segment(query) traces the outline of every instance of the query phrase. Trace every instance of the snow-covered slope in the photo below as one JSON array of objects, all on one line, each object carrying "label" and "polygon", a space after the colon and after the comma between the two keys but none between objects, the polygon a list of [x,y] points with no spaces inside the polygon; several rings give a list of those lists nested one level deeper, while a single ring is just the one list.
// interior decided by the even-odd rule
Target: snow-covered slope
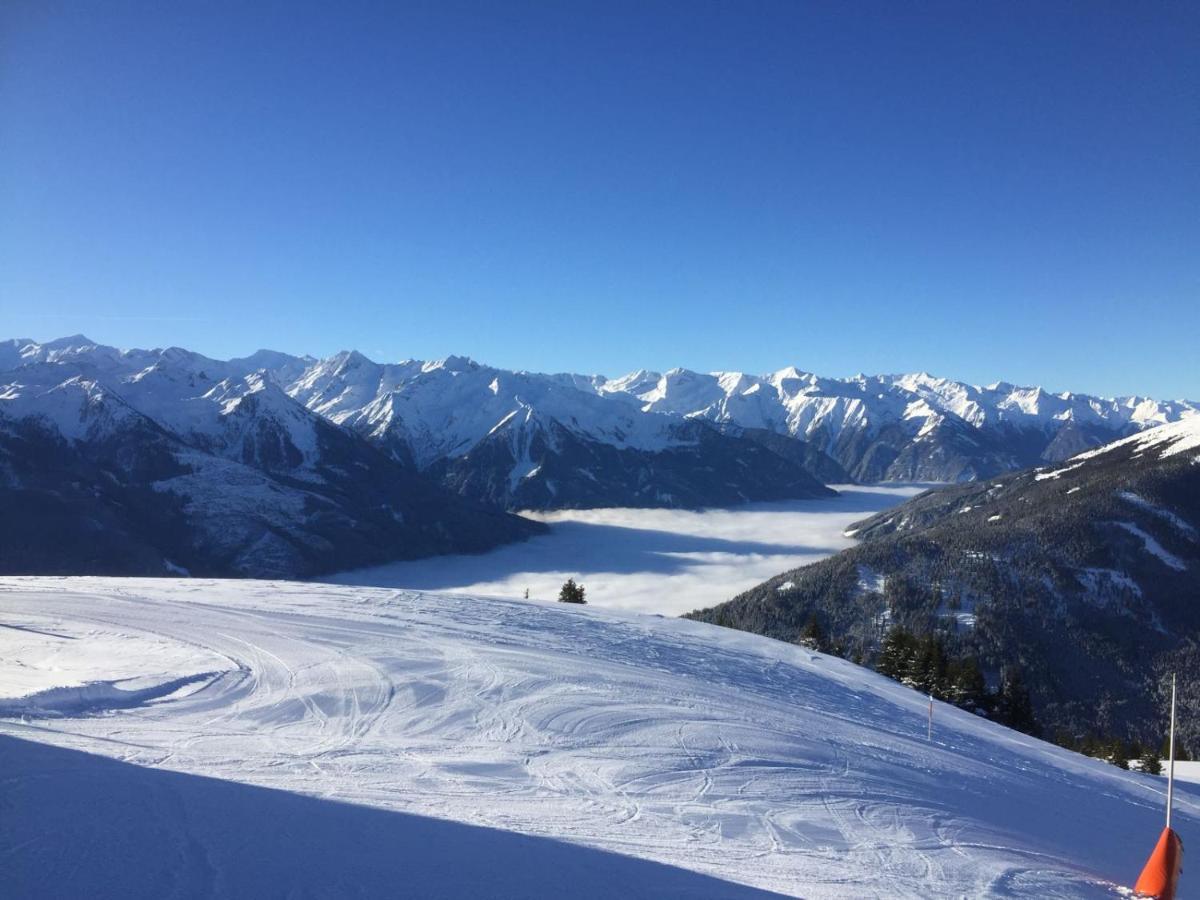
[{"label": "snow-covered slope", "polygon": [[1151,429],[1074,456],[1068,461],[1071,465],[1106,456],[1124,450],[1131,450],[1133,458],[1144,457],[1155,458],[1160,460],[1186,453],[1193,453],[1193,462],[1200,462],[1200,415]]},{"label": "snow-covered slope", "polygon": [[[0,827],[7,886],[20,896],[248,895],[258,888],[283,895],[538,896],[571,896],[740,897],[742,884],[808,898],[1107,897],[1134,877],[1161,825],[1162,782],[1063,751],[938,704],[933,741],[926,741],[925,698],[847,662],[758,637],[692,622],[542,604],[291,583],[79,579],[0,580],[0,680],[35,664],[45,675],[22,683],[42,696],[57,683],[46,662],[54,644],[124,636],[127,658],[87,669],[87,677],[109,688],[48,714],[34,693],[21,720],[11,696],[0,724],[0,756],[7,806]],[[169,687],[169,660],[183,673],[209,673],[173,692],[124,703],[125,678]],[[1186,788],[1177,794],[1176,825],[1187,841],[1200,825],[1200,799]],[[24,740],[87,752],[135,766],[54,751],[32,754]],[[298,792],[313,800],[259,792],[244,785]],[[532,836],[505,853],[506,832]],[[99,715],[95,696],[109,697],[114,711]],[[454,834],[453,822],[494,829]],[[78,686],[79,670],[64,673],[63,687]],[[598,849],[620,856],[579,858]]]}]

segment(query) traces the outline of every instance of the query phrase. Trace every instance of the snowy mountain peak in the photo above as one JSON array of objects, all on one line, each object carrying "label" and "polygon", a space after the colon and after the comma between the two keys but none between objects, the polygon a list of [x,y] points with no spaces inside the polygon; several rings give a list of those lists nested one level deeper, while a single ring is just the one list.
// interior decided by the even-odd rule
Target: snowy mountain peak
[{"label": "snowy mountain peak", "polygon": [[426,363],[424,367],[425,371],[442,370],[456,374],[480,369],[482,367],[469,357],[452,355],[439,360]]},{"label": "snowy mountain peak", "polygon": [[374,370],[378,368],[378,364],[374,362],[358,351],[354,350],[346,350],[336,354],[328,360],[335,374],[341,375],[361,369]]},{"label": "snowy mountain peak", "polygon": [[[815,376],[810,373],[803,372],[795,366],[791,365],[772,373],[766,380],[784,390],[797,389],[801,385],[810,386],[815,383]],[[798,382],[796,386],[784,385],[788,382]]]},{"label": "snowy mountain peak", "polygon": [[0,422],[6,417],[14,420],[25,419],[31,420],[73,442],[104,438],[123,425],[139,418],[136,412],[97,381],[76,373],[58,383],[33,380],[24,383],[12,382],[0,388]]},{"label": "snowy mountain peak", "polygon": [[282,381],[290,382],[318,360],[309,356],[298,357],[282,352],[266,349],[259,349],[249,356],[230,360],[229,365],[234,371],[254,371],[267,370],[273,373],[286,373]]},{"label": "snowy mountain peak", "polygon": [[601,375],[598,379],[598,389],[604,393],[613,394],[626,394],[631,396],[638,397],[656,388],[662,379],[662,374],[644,369],[639,369],[624,376],[614,379],[605,379]]},{"label": "snowy mountain peak", "polygon": [[[1153,451],[1161,459],[1200,449],[1200,413],[1193,413],[1177,421],[1151,428],[1128,437],[1079,454],[1071,458],[1071,463],[1089,460],[1125,448],[1133,448],[1135,457]],[[1196,453],[1193,461],[1200,464],[1200,453]]]},{"label": "snowy mountain peak", "polygon": [[48,350],[55,350],[71,348],[82,348],[99,346],[96,343],[82,334],[77,334],[52,340],[41,345]]}]

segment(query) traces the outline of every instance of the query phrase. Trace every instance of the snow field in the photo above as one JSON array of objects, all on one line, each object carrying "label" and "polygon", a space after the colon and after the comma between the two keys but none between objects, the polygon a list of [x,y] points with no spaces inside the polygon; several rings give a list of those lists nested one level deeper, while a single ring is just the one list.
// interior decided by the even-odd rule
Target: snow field
[{"label": "snow field", "polygon": [[[842,660],[748,634],[680,620],[561,605],[310,584],[241,581],[9,578],[0,580],[2,621],[75,636],[96,630],[122,642],[122,658],[64,673],[63,684],[161,672],[168,658],[193,674],[221,659],[223,668],[198,688],[141,705],[71,716],[30,714],[0,720],[0,734],[145,766],[390,811],[560,840],[711,876],[722,889],[690,895],[739,896],[739,884],[810,898],[1108,897],[1136,875],[1160,826],[1163,782],[1060,750],[938,703],[933,742],[925,738],[926,697]],[[184,829],[211,882],[239,859],[221,837],[197,827]],[[19,629],[0,628],[1,677],[48,652]],[[45,854],[55,835],[22,833],[50,815],[39,810],[0,827],[0,854],[32,841]],[[1178,792],[1177,824],[1186,841],[1200,823],[1200,796],[1187,787]],[[536,896],[537,868],[513,896]],[[170,818],[174,794],[163,788],[160,814]],[[643,896],[667,896],[649,881]]]}]

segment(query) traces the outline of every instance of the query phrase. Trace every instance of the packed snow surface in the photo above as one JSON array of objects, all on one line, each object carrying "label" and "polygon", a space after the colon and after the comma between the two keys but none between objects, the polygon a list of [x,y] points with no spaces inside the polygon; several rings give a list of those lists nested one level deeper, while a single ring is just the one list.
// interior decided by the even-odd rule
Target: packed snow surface
[{"label": "packed snow surface", "polygon": [[[5,773],[5,815],[0,818],[0,853],[15,896],[254,896],[397,896],[750,897],[756,888],[809,898],[1108,897],[1135,877],[1160,828],[1164,782],[1055,748],[943,704],[936,705],[934,738],[926,741],[926,697],[847,662],[765,638],[689,621],[555,604],[298,583],[78,578],[0,579],[0,677],[6,681],[46,651],[27,637],[36,631],[85,642],[93,632],[128,642],[110,672],[90,663],[85,677],[108,681],[177,659],[181,672],[215,668],[203,688],[105,712],[0,718],[0,767]],[[1181,788],[1175,822],[1185,841],[1200,828],[1200,794]],[[66,671],[61,684],[78,684],[80,672]]]},{"label": "packed snow surface", "polygon": [[719,603],[778,574],[819,560],[854,545],[853,534],[843,532],[852,523],[900,503],[929,486],[834,486],[840,495],[834,498],[750,504],[734,508],[702,510],[642,509],[602,509],[523,514],[550,524],[550,533],[483,554],[403,561],[342,574],[330,579],[338,583],[455,592],[512,598],[523,597],[527,588],[534,599],[555,599],[568,576],[584,584],[590,604],[664,614],[680,614]]},{"label": "packed snow surface", "polygon": [[[1177,780],[1196,784],[1200,786],[1200,761],[1187,761],[1183,762],[1175,762],[1176,769],[1175,773]],[[1162,763],[1164,772],[1166,771],[1168,761],[1163,759]]]},{"label": "packed snow surface", "polygon": [[62,624],[51,618],[39,617],[37,625],[22,624],[6,614],[0,621],[0,647],[4,648],[0,666],[0,712],[54,704],[64,706],[73,696],[82,702],[85,692],[97,693],[103,687],[112,691],[139,691],[193,677],[201,679],[228,666],[228,660],[203,648],[150,633],[107,629],[101,626],[77,627],[77,623]]}]

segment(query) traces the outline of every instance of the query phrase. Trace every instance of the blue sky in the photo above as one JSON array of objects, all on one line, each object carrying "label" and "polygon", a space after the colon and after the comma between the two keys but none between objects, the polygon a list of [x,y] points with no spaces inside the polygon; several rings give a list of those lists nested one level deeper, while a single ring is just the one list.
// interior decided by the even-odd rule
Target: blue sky
[{"label": "blue sky", "polygon": [[619,374],[634,367],[771,370],[790,364],[829,375],[920,370],[982,383],[1003,379],[1067,390],[1200,397],[1200,7],[1186,3],[896,3],[708,2],[146,3],[7,0],[0,14],[0,335],[44,339],[76,332],[122,346],[182,345],[221,357],[265,347],[322,355],[353,346],[380,360],[463,353],[500,366]]}]

